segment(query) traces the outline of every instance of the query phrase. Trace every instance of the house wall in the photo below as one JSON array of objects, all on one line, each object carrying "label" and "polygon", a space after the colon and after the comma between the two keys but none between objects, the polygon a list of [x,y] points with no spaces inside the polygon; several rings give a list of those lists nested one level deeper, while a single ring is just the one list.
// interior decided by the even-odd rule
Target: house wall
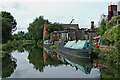
[{"label": "house wall", "polygon": [[117,16],[118,12],[117,14],[117,5],[109,5],[108,8],[108,21],[112,18],[110,17]]}]

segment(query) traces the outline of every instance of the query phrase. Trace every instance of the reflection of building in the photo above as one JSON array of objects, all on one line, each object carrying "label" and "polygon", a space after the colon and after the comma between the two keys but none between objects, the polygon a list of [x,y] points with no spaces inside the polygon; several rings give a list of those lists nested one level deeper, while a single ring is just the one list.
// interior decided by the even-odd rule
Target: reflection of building
[{"label": "reflection of building", "polygon": [[43,41],[45,37],[47,35],[47,31],[46,30],[47,24],[44,24],[43,36]]},{"label": "reflection of building", "polygon": [[51,50],[52,54],[49,55],[54,59],[57,59],[57,53],[52,51]]},{"label": "reflection of building", "polygon": [[46,54],[44,49],[43,48],[43,52],[44,64],[46,64],[46,62],[47,54]]}]

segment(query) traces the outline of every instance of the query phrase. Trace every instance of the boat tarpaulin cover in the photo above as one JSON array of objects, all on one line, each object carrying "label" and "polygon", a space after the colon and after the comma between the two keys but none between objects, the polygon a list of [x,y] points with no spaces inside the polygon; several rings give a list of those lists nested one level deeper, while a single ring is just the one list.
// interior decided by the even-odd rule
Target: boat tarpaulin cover
[{"label": "boat tarpaulin cover", "polygon": [[68,41],[64,46],[64,47],[68,47],[69,48],[73,46],[76,42],[76,40],[72,41]]},{"label": "boat tarpaulin cover", "polygon": [[76,44],[76,41],[72,42],[74,41],[69,41],[65,44],[64,48],[65,47],[67,46],[68,48],[77,49],[82,49],[87,48],[87,43],[89,43],[89,46],[92,48],[91,42],[88,40],[79,40],[79,42],[78,40]]}]

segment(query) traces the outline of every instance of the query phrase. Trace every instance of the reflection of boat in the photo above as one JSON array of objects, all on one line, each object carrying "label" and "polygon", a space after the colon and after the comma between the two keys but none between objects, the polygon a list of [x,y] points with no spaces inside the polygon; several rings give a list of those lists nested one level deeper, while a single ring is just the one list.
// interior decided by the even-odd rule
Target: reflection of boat
[{"label": "reflection of boat", "polygon": [[66,61],[67,62],[78,69],[82,71],[86,74],[89,74],[90,72],[92,67],[91,60],[86,58],[80,58],[72,56],[68,55],[70,56],[65,55],[61,53],[57,52],[58,56],[57,54],[59,60],[63,61],[64,63]]},{"label": "reflection of boat", "polygon": [[57,54],[75,63],[86,66],[91,66],[92,62],[92,60],[88,58],[82,58],[76,57],[71,55],[58,52],[57,53]]},{"label": "reflection of boat", "polygon": [[70,65],[71,63],[71,65],[76,67],[82,71],[86,74],[89,74],[91,70],[92,67],[89,67],[77,64],[68,60],[69,59],[65,59]]},{"label": "reflection of boat", "polygon": [[[82,58],[74,56],[69,54],[63,53],[62,52],[57,50],[57,57],[60,61],[69,63],[70,64],[76,68],[82,71],[86,74],[89,74],[91,70],[92,66],[92,64],[91,59],[87,58]],[[53,54],[53,53],[50,49],[48,45],[45,45],[44,48],[44,50],[48,52],[49,54]]]},{"label": "reflection of boat", "polygon": [[89,40],[80,41],[79,39],[79,41],[75,42],[77,41],[68,41],[64,46],[60,46],[62,45],[55,47],[57,48],[55,49],[61,53],[63,53],[75,56],[79,57],[83,57],[86,58],[90,57],[90,55],[92,52],[92,46]]}]

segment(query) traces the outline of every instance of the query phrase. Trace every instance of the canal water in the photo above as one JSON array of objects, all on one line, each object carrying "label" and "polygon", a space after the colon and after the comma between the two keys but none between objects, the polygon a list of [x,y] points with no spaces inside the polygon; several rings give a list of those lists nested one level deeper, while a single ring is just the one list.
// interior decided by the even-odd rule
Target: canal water
[{"label": "canal water", "polygon": [[42,49],[35,46],[24,46],[26,47],[18,48],[17,50],[13,50],[9,53],[11,54],[6,54],[4,58],[3,56],[2,63],[2,78],[99,78],[101,77],[100,73],[100,69],[92,66],[93,62],[93,61],[89,59],[85,59],[73,57],[68,55],[65,55],[61,53],[57,53],[47,49],[46,48]]}]

